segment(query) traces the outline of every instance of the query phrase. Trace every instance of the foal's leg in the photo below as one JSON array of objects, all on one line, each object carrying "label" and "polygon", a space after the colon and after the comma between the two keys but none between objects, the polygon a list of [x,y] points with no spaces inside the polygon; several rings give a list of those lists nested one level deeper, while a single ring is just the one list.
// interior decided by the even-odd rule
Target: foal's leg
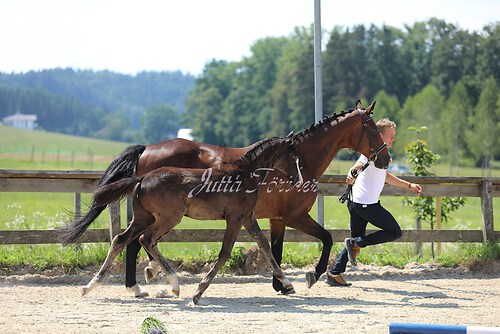
[{"label": "foal's leg", "polygon": [[146,224],[143,224],[139,221],[135,222],[133,219],[128,228],[123,232],[114,237],[109,250],[106,258],[103,264],[98,272],[94,277],[87,285],[82,288],[81,292],[82,296],[86,295],[92,290],[97,287],[101,285],[107,271],[113,262],[115,258],[124,247],[132,240],[136,238],[146,230],[150,226]]},{"label": "foal's leg", "polygon": [[228,259],[230,257],[232,249],[237,238],[237,236],[241,228],[243,222],[241,216],[237,219],[226,218],[226,224],[227,224],[223,242],[218,258],[211,269],[198,285],[198,289],[193,297],[193,303],[196,305],[204,292],[208,287],[216,274]]},{"label": "foal's leg", "polygon": [[[181,213],[179,217],[169,217],[166,220],[164,216],[157,217],[155,224],[142,235],[139,239],[140,242],[146,250],[163,268],[165,270],[167,279],[172,287],[172,292],[175,296],[179,296],[180,290],[178,277],[175,271],[170,266],[167,260],[160,252],[157,246],[157,244],[165,234],[166,234],[179,223],[182,218],[183,213]],[[157,297],[163,297],[165,294],[161,291]]]},{"label": "foal's leg", "polygon": [[277,262],[272,254],[268,241],[259,226],[254,216],[252,214],[252,218],[245,222],[244,225],[245,228],[251,236],[255,239],[258,244],[260,248],[268,259],[272,269],[273,273],[273,278],[276,278],[281,283],[283,287],[287,292],[287,294],[291,294],[295,293],[293,286],[289,280],[285,276],[280,266]]}]

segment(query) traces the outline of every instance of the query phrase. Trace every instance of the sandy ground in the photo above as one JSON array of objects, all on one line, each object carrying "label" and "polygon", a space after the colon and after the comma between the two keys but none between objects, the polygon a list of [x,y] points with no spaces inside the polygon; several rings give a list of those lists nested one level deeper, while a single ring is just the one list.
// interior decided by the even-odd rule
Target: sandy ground
[{"label": "sandy ground", "polygon": [[[443,269],[429,264],[409,266],[402,270],[384,267],[360,266],[349,271],[345,278],[354,284],[350,287],[329,287],[324,281],[324,277],[309,290],[304,283],[305,270],[289,268],[284,271],[295,286],[296,294],[285,296],[275,293],[271,286],[268,272],[258,275],[244,276],[218,275],[205,293],[197,306],[192,305],[191,298],[202,275],[194,275],[184,272],[179,273],[181,285],[181,293],[179,298],[171,296],[162,299],[151,297],[140,299],[132,297],[122,285],[123,275],[112,275],[105,284],[84,297],[80,297],[80,287],[89,281],[94,272],[83,272],[79,275],[46,274],[42,275],[25,274],[21,275],[0,276],[1,309],[0,326],[1,333],[74,333],[82,334],[111,333],[138,333],[142,320],[149,316],[154,316],[165,324],[170,333],[388,333],[389,322],[438,323],[442,324],[497,327],[500,323],[500,272],[497,268],[486,273],[474,273],[459,269]],[[154,284],[141,284],[153,295],[165,287],[161,277]],[[139,282],[144,282],[144,278],[138,275]]]}]

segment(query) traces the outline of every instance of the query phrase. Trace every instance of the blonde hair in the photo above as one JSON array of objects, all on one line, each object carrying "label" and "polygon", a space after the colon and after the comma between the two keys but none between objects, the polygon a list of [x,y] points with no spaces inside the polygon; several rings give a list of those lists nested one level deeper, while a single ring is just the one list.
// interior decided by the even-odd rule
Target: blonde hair
[{"label": "blonde hair", "polygon": [[376,125],[379,131],[379,132],[383,133],[387,128],[396,128],[396,123],[387,118],[384,118],[377,121]]}]

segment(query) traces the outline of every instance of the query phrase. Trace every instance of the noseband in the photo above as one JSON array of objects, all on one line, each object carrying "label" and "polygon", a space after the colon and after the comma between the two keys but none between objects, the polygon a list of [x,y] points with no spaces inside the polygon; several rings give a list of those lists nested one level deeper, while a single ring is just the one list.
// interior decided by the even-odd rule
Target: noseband
[{"label": "noseband", "polygon": [[370,150],[370,156],[368,157],[369,161],[371,161],[375,162],[378,158],[378,156],[387,145],[388,144],[384,143],[379,147],[375,150],[375,142],[370,131],[367,130],[368,125],[367,122],[368,116],[365,120],[365,118],[361,109],[358,109],[359,116],[362,123],[362,130],[360,136],[360,137],[356,151],[358,150],[362,140],[363,132],[367,132],[366,133],[368,139]]}]

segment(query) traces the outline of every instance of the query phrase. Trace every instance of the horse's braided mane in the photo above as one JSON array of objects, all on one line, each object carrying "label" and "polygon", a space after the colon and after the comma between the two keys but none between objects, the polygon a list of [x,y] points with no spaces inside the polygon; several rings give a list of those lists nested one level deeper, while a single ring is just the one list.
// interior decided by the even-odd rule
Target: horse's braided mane
[{"label": "horse's braided mane", "polygon": [[[257,142],[255,146],[237,159],[234,163],[240,167],[255,159],[261,155],[266,149],[278,143],[283,142],[286,138],[282,136],[273,136],[275,137],[270,137]],[[299,143],[311,136],[316,130],[325,126],[325,124],[329,123],[337,118],[342,117],[354,111],[354,109],[350,108],[348,109],[334,114],[330,116],[327,116],[322,120],[315,124],[311,124],[306,128],[301,131],[294,136],[293,137],[295,143]]]},{"label": "horse's braided mane", "polygon": [[334,120],[340,117],[342,117],[354,111],[354,109],[350,108],[349,109],[341,111],[330,116],[326,116],[316,124],[312,123],[306,128],[296,134],[295,138],[296,142],[300,143],[301,142],[309,137],[318,129],[324,127],[326,123],[329,123]]}]

